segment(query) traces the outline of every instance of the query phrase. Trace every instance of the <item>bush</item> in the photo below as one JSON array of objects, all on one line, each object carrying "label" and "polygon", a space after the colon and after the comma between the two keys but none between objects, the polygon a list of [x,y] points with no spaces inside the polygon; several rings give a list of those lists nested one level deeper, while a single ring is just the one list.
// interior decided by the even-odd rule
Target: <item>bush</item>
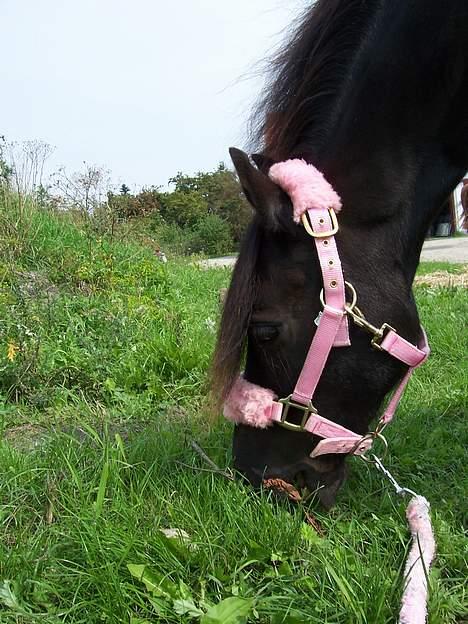
[{"label": "bush", "polygon": [[193,233],[190,229],[181,227],[175,224],[159,223],[157,221],[153,231],[153,236],[161,245],[166,252],[168,250],[174,254],[179,254],[186,255],[191,253],[191,249]]},{"label": "bush", "polygon": [[128,193],[118,195],[108,192],[108,204],[112,212],[117,218],[126,220],[130,218],[140,217],[141,218],[156,213],[160,210],[159,193],[156,189],[144,189],[135,196]]},{"label": "bush", "polygon": [[171,193],[160,193],[160,200],[161,206],[160,210],[163,218],[167,223],[175,224],[181,227],[194,227],[203,216],[207,214],[208,208],[206,201],[199,192],[195,191],[181,192],[183,191],[175,191]]},{"label": "bush", "polygon": [[252,217],[252,211],[242,192],[235,172],[226,168],[221,162],[216,171],[210,172],[200,172],[194,176],[190,176],[180,173],[169,181],[176,187],[171,195],[175,197],[180,196],[191,196],[194,200],[197,196],[205,202],[206,206],[203,214],[215,214],[222,218],[229,226],[231,238],[236,242],[240,241],[245,230]]},{"label": "bush", "polygon": [[234,244],[230,232],[230,228],[227,222],[217,215],[210,214],[199,220],[194,229],[191,244],[191,251],[194,253],[204,252],[208,255],[221,255],[232,251]]}]

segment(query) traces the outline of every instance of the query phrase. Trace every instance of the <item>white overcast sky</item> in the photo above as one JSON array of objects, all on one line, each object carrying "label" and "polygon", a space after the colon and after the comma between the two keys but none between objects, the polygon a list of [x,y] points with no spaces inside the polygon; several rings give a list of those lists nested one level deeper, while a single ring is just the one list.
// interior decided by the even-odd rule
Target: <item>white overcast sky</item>
[{"label": "white overcast sky", "polygon": [[304,0],[0,0],[0,133],[10,140],[42,139],[56,147],[48,169],[63,165],[71,171],[79,169],[83,161],[106,166],[117,183],[125,182],[132,187],[166,184],[168,179],[178,171],[190,173],[215,168],[220,160],[228,161],[229,145],[244,146],[246,138],[246,123],[251,105],[261,88],[261,78],[254,76],[256,65],[282,40],[282,32],[306,4]]}]

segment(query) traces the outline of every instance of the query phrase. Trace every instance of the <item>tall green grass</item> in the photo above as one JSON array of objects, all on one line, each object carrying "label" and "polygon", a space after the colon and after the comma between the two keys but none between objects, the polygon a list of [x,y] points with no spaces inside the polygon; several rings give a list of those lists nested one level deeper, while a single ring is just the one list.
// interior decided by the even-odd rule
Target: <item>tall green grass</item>
[{"label": "tall green grass", "polygon": [[[65,216],[30,208],[13,237],[3,236],[3,257],[0,261],[0,313],[2,318],[1,335],[4,345],[13,344],[19,352],[11,362],[6,358],[7,348],[3,350],[3,374],[0,380],[0,389],[7,400],[14,400],[24,411],[39,406],[42,411],[73,402],[81,397],[114,412],[120,412],[124,420],[136,415],[140,419],[145,411],[147,420],[152,420],[151,410],[176,401],[183,406],[206,393],[205,380],[219,307],[218,290],[228,280],[226,271],[203,272],[197,267],[173,260],[168,269],[156,259],[151,249],[128,241],[110,241],[96,236],[84,227],[79,228]],[[15,207],[10,205],[3,215],[5,220],[12,219]],[[21,228],[28,232],[28,243],[21,242]]]},{"label": "tall green grass", "polygon": [[[403,585],[402,573],[409,540],[402,501],[396,498],[377,472],[359,460],[350,460],[350,476],[334,509],[326,515],[312,502],[309,509],[323,525],[323,538],[304,522],[304,511],[208,472],[189,444],[195,438],[222,468],[230,465],[230,425],[210,422],[206,409],[207,373],[219,312],[218,291],[230,278],[227,270],[202,271],[195,265],[174,259],[163,267],[148,248],[131,241],[99,237],[88,224],[8,198],[0,203],[0,315],[0,419],[0,623],[200,623],[204,624],[261,623],[394,624]],[[388,431],[391,452],[386,462],[401,482],[430,498],[439,553],[430,577],[430,624],[454,624],[466,618],[466,507],[467,387],[465,322],[467,309],[466,293],[459,288],[418,288],[415,294],[433,349],[432,359],[414,376],[394,424]],[[160,529],[184,529],[187,538],[167,537]]]}]

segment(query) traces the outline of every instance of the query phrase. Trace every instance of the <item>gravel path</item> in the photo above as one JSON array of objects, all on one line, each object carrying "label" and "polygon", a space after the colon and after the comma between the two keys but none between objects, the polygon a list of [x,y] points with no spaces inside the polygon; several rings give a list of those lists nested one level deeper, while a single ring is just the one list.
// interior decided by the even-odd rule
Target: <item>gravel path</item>
[{"label": "gravel path", "polygon": [[428,240],[424,243],[423,250],[421,256],[421,261],[446,261],[456,263],[468,263],[468,236],[463,237],[445,238],[436,238]]},{"label": "gravel path", "polygon": [[[436,238],[428,240],[425,242],[421,256],[421,261],[446,261],[456,263],[468,263],[468,236],[463,237],[445,238]],[[223,257],[209,259],[199,262],[199,266],[206,268],[231,267],[235,264],[237,256],[227,256]]]}]

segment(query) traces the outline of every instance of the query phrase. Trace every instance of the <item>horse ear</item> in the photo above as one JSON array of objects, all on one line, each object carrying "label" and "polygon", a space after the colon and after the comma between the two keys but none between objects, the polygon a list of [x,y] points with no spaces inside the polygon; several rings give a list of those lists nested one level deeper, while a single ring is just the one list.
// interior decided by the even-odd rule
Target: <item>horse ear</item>
[{"label": "horse ear", "polygon": [[270,168],[276,161],[269,157],[264,154],[258,153],[250,155],[258,169],[267,175]]},{"label": "horse ear", "polygon": [[283,192],[268,176],[253,165],[246,153],[236,148],[230,148],[229,151],[245,196],[263,222],[273,229],[277,229],[279,225],[279,216],[281,207],[283,203]]}]

